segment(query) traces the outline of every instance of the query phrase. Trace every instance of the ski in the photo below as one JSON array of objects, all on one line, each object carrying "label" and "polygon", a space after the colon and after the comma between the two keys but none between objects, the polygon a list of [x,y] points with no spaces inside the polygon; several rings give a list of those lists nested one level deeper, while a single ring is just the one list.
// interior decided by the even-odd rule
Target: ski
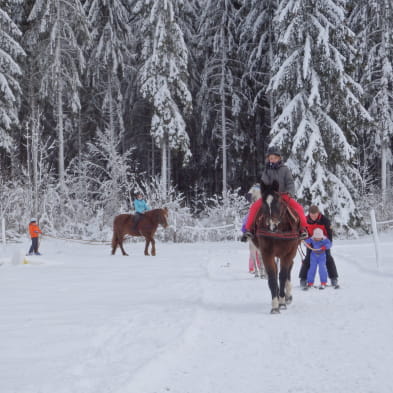
[{"label": "ski", "polygon": [[335,284],[337,285],[328,285],[320,286],[316,285],[310,286],[300,286],[300,289],[306,291],[311,288],[323,290],[324,289],[330,287],[334,289],[339,289],[341,288],[339,284]]}]

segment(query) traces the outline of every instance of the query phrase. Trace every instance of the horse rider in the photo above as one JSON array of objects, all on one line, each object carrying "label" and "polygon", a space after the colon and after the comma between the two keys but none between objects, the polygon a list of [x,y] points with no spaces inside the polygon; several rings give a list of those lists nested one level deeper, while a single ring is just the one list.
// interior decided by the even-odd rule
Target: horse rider
[{"label": "horse rider", "polygon": [[[264,184],[271,184],[275,179],[279,185],[279,191],[283,200],[298,214],[300,221],[300,229],[299,233],[301,239],[305,239],[308,237],[307,226],[307,221],[304,212],[303,207],[294,199],[290,196],[295,194],[294,180],[288,167],[282,162],[282,155],[279,149],[275,147],[272,147],[268,149],[266,156],[267,160],[261,179]],[[245,227],[246,231],[244,235],[248,237],[252,237],[254,236],[251,230],[255,220],[257,213],[262,206],[262,197],[254,203],[251,206]]]},{"label": "horse rider", "polygon": [[143,195],[140,191],[136,194],[136,198],[133,202],[135,210],[133,226],[133,230],[137,231],[137,227],[140,220],[146,211],[149,211],[150,209],[145,199],[143,199]]},{"label": "horse rider", "polygon": [[[321,213],[317,205],[313,205],[309,207],[309,212],[307,216],[307,227],[309,235],[312,236],[314,229],[319,228],[323,231],[324,236],[328,238],[332,244],[333,240],[333,233],[331,223],[327,217]],[[329,278],[333,287],[338,287],[338,274],[335,262],[331,254],[330,249],[326,249],[326,266]],[[310,267],[310,258],[311,250],[307,248],[307,252],[305,257],[303,261],[301,267],[299,274],[300,282],[300,287],[305,287],[307,283],[307,273]]]}]

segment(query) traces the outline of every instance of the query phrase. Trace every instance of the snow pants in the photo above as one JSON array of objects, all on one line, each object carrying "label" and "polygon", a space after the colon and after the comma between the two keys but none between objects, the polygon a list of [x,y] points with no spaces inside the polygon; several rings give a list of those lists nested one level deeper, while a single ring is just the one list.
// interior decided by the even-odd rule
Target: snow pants
[{"label": "snow pants", "polygon": [[317,253],[313,252],[311,253],[310,262],[310,267],[307,274],[307,283],[309,284],[313,284],[314,282],[315,277],[317,268],[318,266],[319,275],[321,284],[327,282],[326,256],[326,252]]},{"label": "snow pants", "polygon": [[[326,266],[328,274],[329,279],[336,279],[338,278],[338,274],[335,262],[333,257],[332,257],[330,249],[329,249],[325,251],[326,253]],[[302,263],[301,268],[299,274],[299,278],[303,280],[307,280],[307,273],[310,267],[310,261],[311,251],[308,247],[307,250],[306,255]]]},{"label": "snow pants", "polygon": [[29,252],[29,254],[34,253],[32,252],[37,253],[38,253],[38,237],[35,237],[31,238],[32,242]]}]

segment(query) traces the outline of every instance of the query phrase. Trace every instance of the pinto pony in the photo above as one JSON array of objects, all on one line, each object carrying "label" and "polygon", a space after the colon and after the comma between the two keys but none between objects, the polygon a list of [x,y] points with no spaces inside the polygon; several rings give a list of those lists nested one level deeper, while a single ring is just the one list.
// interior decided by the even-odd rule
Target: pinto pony
[{"label": "pinto pony", "polygon": [[128,255],[123,248],[124,235],[141,236],[145,237],[145,247],[144,254],[149,256],[148,247],[151,242],[151,255],[155,257],[156,253],[154,235],[160,223],[165,229],[168,225],[167,221],[168,213],[168,208],[161,208],[148,211],[143,214],[138,224],[137,229],[134,229],[134,215],[128,214],[122,214],[115,217],[113,225],[112,252],[114,256],[118,245],[120,248],[124,256]]},{"label": "pinto pony", "polygon": [[[279,185],[275,180],[271,185],[261,184],[262,197],[263,201],[262,207],[256,217],[256,236],[253,240],[261,252],[262,259],[268,278],[268,284],[271,292],[272,300],[271,314],[280,313],[280,309],[285,309],[292,301],[290,277],[293,265],[293,261],[300,243],[299,232],[299,218],[294,211],[291,210],[278,191]],[[279,257],[279,267],[275,259]]]}]

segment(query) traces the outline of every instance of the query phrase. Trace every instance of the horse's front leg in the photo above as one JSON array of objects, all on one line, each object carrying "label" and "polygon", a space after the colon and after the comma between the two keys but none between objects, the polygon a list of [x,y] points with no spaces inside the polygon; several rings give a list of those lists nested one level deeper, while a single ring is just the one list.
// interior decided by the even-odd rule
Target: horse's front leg
[{"label": "horse's front leg", "polygon": [[264,263],[265,269],[267,273],[268,277],[268,283],[272,298],[272,305],[271,314],[276,314],[280,312],[279,309],[279,300],[278,298],[279,290],[277,278],[277,267],[275,263],[274,258],[269,258],[268,263]]},{"label": "horse's front leg", "polygon": [[279,283],[280,281],[279,290],[279,308],[282,309],[286,309],[288,303],[289,305],[290,301],[287,302],[287,289],[288,291],[288,296],[290,296],[292,301],[291,290],[291,285],[289,279],[289,267],[287,262],[283,261],[280,262],[281,266],[279,276]]},{"label": "horse's front leg", "polygon": [[293,265],[293,260],[292,260],[288,268],[288,275],[287,280],[285,284],[285,296],[286,304],[290,304],[291,303],[293,299],[292,292],[291,276],[291,272]]},{"label": "horse's front leg", "polygon": [[145,237],[145,247],[144,254],[145,256],[149,256],[148,248],[150,243],[150,239],[147,237]]},{"label": "horse's front leg", "polygon": [[151,254],[152,256],[156,256],[155,242],[154,238],[151,238],[151,246],[152,244],[151,250]]}]

